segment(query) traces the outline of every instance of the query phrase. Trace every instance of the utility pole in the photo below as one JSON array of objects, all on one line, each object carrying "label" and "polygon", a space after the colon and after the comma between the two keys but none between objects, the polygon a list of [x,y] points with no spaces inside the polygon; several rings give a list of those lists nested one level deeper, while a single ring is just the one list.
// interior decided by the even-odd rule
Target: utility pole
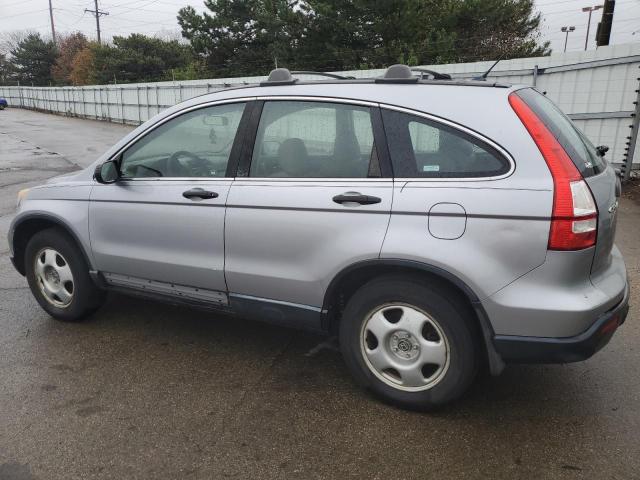
[{"label": "utility pole", "polygon": [[565,54],[567,49],[568,35],[569,33],[575,31],[575,26],[564,26],[561,28],[561,32],[565,32],[565,37],[564,50]]},{"label": "utility pole", "polygon": [[52,0],[49,0],[49,9],[51,26],[52,38],[54,45],[57,43],[56,40],[53,12],[52,4]]},{"label": "utility pole", "polygon": [[604,5],[601,22],[600,21],[597,28],[596,39],[596,46],[604,46],[609,44],[610,36],[612,27],[613,17],[615,6],[615,0],[605,0]]},{"label": "utility pole", "polygon": [[584,12],[589,12],[587,28],[587,31],[585,39],[585,51],[587,50],[588,40],[589,35],[591,18],[593,10],[594,11],[600,9],[604,6],[600,5],[597,5],[595,6],[582,8],[583,13]]},{"label": "utility pole", "polygon": [[94,0],[95,9],[94,10],[86,9],[83,11],[91,13],[95,16],[96,21],[97,37],[98,44],[99,43],[101,43],[100,23],[99,19],[101,15],[106,15],[110,14],[108,12],[100,11],[98,7],[98,0]]}]

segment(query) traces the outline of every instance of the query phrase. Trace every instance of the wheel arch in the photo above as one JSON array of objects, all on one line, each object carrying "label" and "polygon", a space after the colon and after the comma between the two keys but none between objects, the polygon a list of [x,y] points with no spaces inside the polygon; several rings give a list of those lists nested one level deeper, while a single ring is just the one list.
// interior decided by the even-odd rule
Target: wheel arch
[{"label": "wheel arch", "polygon": [[32,236],[41,231],[51,228],[56,228],[62,231],[70,237],[75,243],[82,254],[87,264],[92,269],[92,263],[80,239],[73,229],[62,219],[54,215],[46,213],[33,213],[24,216],[17,219],[12,229],[12,238],[14,265],[18,272],[24,276],[26,271],[25,264],[25,252],[26,246]]},{"label": "wheel arch", "polygon": [[475,292],[460,278],[446,270],[436,266],[416,261],[401,259],[373,259],[355,263],[341,270],[331,281],[325,293],[322,310],[323,314],[323,329],[334,335],[337,330],[341,313],[348,300],[355,292],[359,288],[373,278],[378,276],[390,274],[400,274],[417,275],[428,281],[434,281],[452,291],[464,301],[482,334],[482,344],[485,356],[488,362],[490,372],[495,375],[501,372],[504,367],[504,363],[493,345],[494,331],[484,308]]}]

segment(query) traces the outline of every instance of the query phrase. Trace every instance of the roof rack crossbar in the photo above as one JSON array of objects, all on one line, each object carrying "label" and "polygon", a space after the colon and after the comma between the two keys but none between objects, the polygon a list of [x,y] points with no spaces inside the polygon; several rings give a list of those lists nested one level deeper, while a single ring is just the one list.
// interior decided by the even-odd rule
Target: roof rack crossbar
[{"label": "roof rack crossbar", "polygon": [[429,69],[421,68],[411,68],[411,71],[415,72],[419,72],[421,75],[420,79],[423,80],[424,78],[424,74],[428,74],[432,76],[434,80],[450,80],[452,79],[451,75],[437,72]]},{"label": "roof rack crossbar", "polygon": [[292,71],[291,74],[294,75],[312,75],[323,76],[329,78],[340,80],[353,80],[357,77],[350,76],[346,76],[330,73],[325,72],[307,71]]}]

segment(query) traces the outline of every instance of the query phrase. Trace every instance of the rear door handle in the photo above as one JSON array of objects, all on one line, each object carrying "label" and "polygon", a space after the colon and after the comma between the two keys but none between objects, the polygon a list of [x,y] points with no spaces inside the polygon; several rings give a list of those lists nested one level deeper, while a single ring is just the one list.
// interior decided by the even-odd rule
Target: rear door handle
[{"label": "rear door handle", "polygon": [[202,189],[203,188],[195,187],[182,193],[183,197],[191,199],[192,198],[209,199],[218,198],[218,193]]},{"label": "rear door handle", "polygon": [[347,203],[357,203],[363,205],[367,205],[380,203],[381,199],[378,197],[367,195],[363,195],[358,192],[346,192],[346,193],[339,195],[334,196],[332,200],[336,203],[342,204]]}]

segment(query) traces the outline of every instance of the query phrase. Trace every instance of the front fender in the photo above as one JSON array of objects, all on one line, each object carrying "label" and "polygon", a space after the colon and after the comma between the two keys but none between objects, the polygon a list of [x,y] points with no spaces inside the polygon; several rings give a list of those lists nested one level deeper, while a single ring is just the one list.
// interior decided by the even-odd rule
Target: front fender
[{"label": "front fender", "polygon": [[24,264],[24,251],[30,238],[39,231],[49,228],[56,227],[68,234],[74,241],[83,254],[90,268],[94,270],[94,260],[91,254],[90,240],[88,226],[88,190],[86,200],[77,199],[30,199],[23,204],[19,213],[13,220],[9,228],[8,239],[12,262],[17,270],[23,275],[25,271]]}]

